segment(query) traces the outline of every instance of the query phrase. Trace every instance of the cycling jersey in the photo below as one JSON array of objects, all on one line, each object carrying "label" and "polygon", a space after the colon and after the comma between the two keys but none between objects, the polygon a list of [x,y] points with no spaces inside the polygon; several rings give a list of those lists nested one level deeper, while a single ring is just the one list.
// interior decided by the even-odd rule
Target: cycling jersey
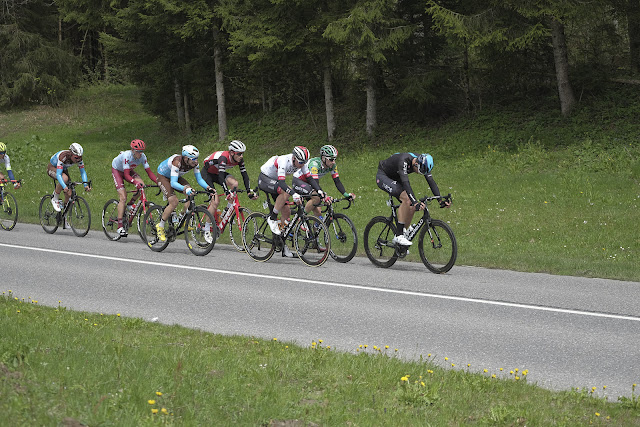
[{"label": "cycling jersey", "polygon": [[[379,162],[377,181],[379,187],[384,190],[397,197],[403,191],[405,191],[413,205],[417,202],[409,181],[408,174],[413,172],[412,160],[418,156],[412,153],[396,153],[388,158]],[[430,173],[424,175],[434,195],[439,197],[440,193],[435,181]],[[399,180],[400,186],[396,186]],[[390,179],[385,181],[385,177]]]},{"label": "cycling jersey", "polygon": [[70,166],[76,165],[79,167],[83,183],[86,183],[88,180],[83,160],[76,163],[73,162],[72,157],[72,152],[69,150],[61,150],[53,155],[50,160],[50,164],[57,168],[56,175],[56,179],[61,185],[63,189],[66,189],[67,187],[62,177],[62,173],[67,171]]},{"label": "cycling jersey", "polygon": [[170,179],[171,187],[179,191],[184,191],[185,186],[178,182],[178,178],[182,176],[193,169],[196,179],[203,189],[208,189],[208,184],[203,180],[199,170],[198,164],[192,167],[182,163],[182,156],[179,154],[175,154],[161,162],[157,169],[158,174]]},{"label": "cycling jersey", "polygon": [[294,179],[299,179],[310,184],[315,188],[314,182],[317,186],[316,191],[321,189],[317,181],[325,175],[330,173],[339,192],[344,195],[346,191],[339,178],[337,163],[334,162],[333,166],[329,168],[324,167],[321,157],[314,157],[309,160],[308,165],[308,171],[306,174],[301,170],[296,171],[293,175]]},{"label": "cycling jersey", "polygon": [[142,164],[145,170],[153,182],[157,182],[157,178],[150,168],[145,154],[141,152],[141,158],[136,159],[132,150],[129,150],[122,152],[112,160],[112,168],[124,173],[124,177],[128,182],[133,183],[134,181],[130,174],[137,166]]},{"label": "cycling jersey", "polygon": [[306,163],[300,168],[294,167],[293,154],[286,154],[288,155],[275,156],[271,157],[266,163],[261,166],[261,173],[267,177],[278,181],[278,184],[281,189],[289,194],[292,194],[292,190],[285,182],[286,175],[291,175],[298,170],[301,170],[304,175],[309,173]]},{"label": "cycling jersey", "polygon": [[244,160],[237,162],[233,160],[233,156],[229,155],[229,151],[218,151],[213,153],[204,160],[203,172],[216,176],[218,184],[222,186],[225,192],[228,193],[229,191],[226,184],[226,178],[228,174],[226,170],[235,166],[239,166],[247,192],[250,192],[250,180],[245,167]]},{"label": "cycling jersey", "polygon": [[9,176],[10,181],[11,180],[15,180],[15,178],[12,169],[11,170],[10,159],[9,157],[5,152],[4,157],[4,161],[5,167]]}]

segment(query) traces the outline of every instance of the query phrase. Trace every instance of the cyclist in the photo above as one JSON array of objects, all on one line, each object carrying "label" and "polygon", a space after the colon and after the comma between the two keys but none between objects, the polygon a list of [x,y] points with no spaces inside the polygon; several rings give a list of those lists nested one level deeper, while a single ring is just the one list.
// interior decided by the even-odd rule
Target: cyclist
[{"label": "cyclist", "polygon": [[[298,170],[302,170],[302,174],[307,174],[308,170],[306,164],[309,159],[309,152],[307,148],[303,146],[296,146],[290,154],[271,157],[266,163],[261,166],[261,172],[259,176],[258,183],[259,188],[269,194],[273,195],[275,201],[273,209],[267,221],[272,232],[277,235],[281,234],[277,219],[278,213],[282,212],[282,221],[286,223],[289,219],[291,214],[289,206],[286,203],[291,195],[295,204],[302,204],[302,199],[301,195],[288,186],[285,180],[287,175],[291,175]],[[283,251],[288,258],[294,256],[285,244]]]},{"label": "cyclist", "polygon": [[[56,184],[53,196],[51,200],[53,207],[56,211],[61,211],[68,201],[71,194],[71,190],[66,183],[70,181],[68,169],[71,165],[78,165],[80,172],[85,191],[91,191],[88,180],[83,159],[83,147],[77,143],[72,143],[68,150],[63,150],[59,151],[52,156],[47,166],[47,174],[53,179]],[[61,204],[59,197],[61,191],[64,191],[64,204]]]},{"label": "cyclist", "polygon": [[[378,187],[398,199],[401,203],[398,213],[398,228],[392,243],[407,246],[413,244],[405,235],[406,231],[405,224],[411,224],[415,210],[425,210],[425,204],[416,199],[410,184],[408,174],[415,172],[423,174],[435,197],[440,197],[440,193],[437,185],[431,174],[434,165],[433,158],[430,154],[422,154],[418,155],[408,152],[394,154],[388,158],[379,162],[376,180]],[[440,198],[440,207],[449,207],[451,203]]]},{"label": "cyclist", "polygon": [[327,174],[330,173],[339,192],[345,197],[351,200],[355,199],[355,194],[347,192],[344,187],[339,178],[336,160],[339,151],[332,145],[323,145],[320,150],[320,156],[309,159],[308,167],[309,173],[303,174],[301,170],[296,171],[293,175],[292,185],[295,191],[307,195],[312,193],[316,183],[318,188],[316,191],[317,196],[309,200],[305,207],[305,211],[309,212],[313,209],[315,216],[322,219],[320,206],[313,206],[319,204],[321,198],[327,203],[331,203],[331,198],[320,188],[318,180]]},{"label": "cyclist", "polygon": [[125,210],[125,202],[127,209],[134,209],[134,205],[139,197],[140,193],[139,191],[133,194],[130,201],[126,203],[126,191],[124,185],[125,180],[130,183],[135,185],[138,190],[144,186],[144,182],[140,176],[135,171],[136,166],[142,165],[150,179],[157,184],[157,178],[149,166],[146,156],[144,152],[146,145],[141,139],[134,139],[130,144],[131,150],[124,151],[114,158],[112,162],[112,175],[116,189],[119,195],[118,212],[118,227],[117,232],[122,236],[128,236],[123,226],[123,218]]},{"label": "cyclist", "polygon": [[[217,151],[213,153],[205,159],[202,172],[202,177],[210,187],[214,187],[214,182],[223,188],[228,203],[227,207],[230,207],[238,187],[238,180],[226,171],[231,167],[238,166],[249,198],[253,200],[259,196],[250,189],[250,180],[244,162],[244,152],[247,150],[245,144],[238,140],[232,140],[228,147],[228,151]],[[217,194],[212,198],[208,208],[213,217],[219,205],[219,197]],[[210,240],[211,224],[205,224],[205,238]]]},{"label": "cyclist", "polygon": [[[157,169],[158,174],[157,179],[157,183],[162,191],[164,196],[168,200],[168,204],[162,214],[161,221],[156,226],[157,233],[159,241],[166,241],[166,237],[164,229],[165,222],[169,217],[176,207],[178,203],[178,199],[174,194],[174,189],[183,193],[189,197],[194,191],[186,180],[183,175],[193,169],[196,179],[201,187],[214,194],[216,191],[203,180],[199,170],[198,163],[199,151],[194,145],[184,145],[181,154],[175,154],[161,162]],[[189,202],[187,202],[184,208],[188,207]]]},{"label": "cyclist", "polygon": [[[7,152],[7,148],[5,143],[0,142],[0,161],[4,162],[5,167],[10,180],[12,181],[16,181],[10,163],[10,159],[6,152]],[[20,182],[14,182],[14,188],[17,189],[21,187]],[[0,171],[0,180],[4,180],[5,176]]]}]

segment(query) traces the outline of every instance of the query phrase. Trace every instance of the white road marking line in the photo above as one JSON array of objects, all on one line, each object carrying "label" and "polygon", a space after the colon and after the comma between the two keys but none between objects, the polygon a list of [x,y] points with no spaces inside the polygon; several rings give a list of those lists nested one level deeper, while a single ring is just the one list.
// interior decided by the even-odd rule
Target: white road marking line
[{"label": "white road marking line", "polygon": [[92,258],[173,268],[226,274],[275,280],[284,280],[309,284],[316,284],[324,286],[338,287],[376,292],[424,297],[430,298],[473,303],[550,312],[604,318],[609,319],[624,320],[640,322],[640,317],[629,316],[606,313],[576,310],[517,303],[447,295],[435,294],[422,292],[381,288],[368,286],[319,281],[310,279],[293,278],[253,273],[249,273],[204,267],[162,263],[151,261],[137,260],[100,255],[88,254],[53,249],[37,248],[0,243],[0,246],[12,248]]}]

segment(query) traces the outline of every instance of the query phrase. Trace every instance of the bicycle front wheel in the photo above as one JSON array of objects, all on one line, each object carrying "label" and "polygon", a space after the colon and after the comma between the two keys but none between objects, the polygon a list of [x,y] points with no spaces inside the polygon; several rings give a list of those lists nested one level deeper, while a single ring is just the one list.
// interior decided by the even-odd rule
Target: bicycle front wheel
[{"label": "bicycle front wheel", "polygon": [[151,202],[146,202],[146,206],[144,211],[142,207],[139,207],[136,215],[135,220],[137,228],[137,232],[142,241],[146,244],[146,240],[144,234],[144,217],[149,208],[156,205],[155,203]]},{"label": "bicycle front wheel", "polygon": [[4,196],[2,201],[2,205],[0,208],[0,225],[3,229],[8,231],[12,230],[15,226],[17,222],[18,213],[18,209],[17,202],[14,196],[10,193],[4,191]]},{"label": "bicycle front wheel", "polygon": [[104,233],[109,240],[116,241],[121,238],[120,234],[117,232],[118,226],[118,200],[112,199],[106,202],[102,211],[102,215],[101,220]]},{"label": "bicycle front wheel", "polygon": [[45,232],[49,234],[53,234],[57,229],[60,222],[60,212],[58,212],[53,208],[51,200],[52,200],[53,196],[49,194],[42,197],[39,208],[39,215],[40,223]]},{"label": "bicycle front wheel", "polygon": [[156,205],[148,209],[144,217],[142,231],[143,229],[144,241],[148,245],[152,251],[159,252],[163,251],[169,245],[169,239],[166,237],[169,221],[165,221],[165,227],[162,229],[165,239],[161,240],[158,235],[157,225],[160,223],[164,207]]},{"label": "bicycle front wheel", "polygon": [[242,238],[243,246],[247,254],[255,261],[262,262],[269,260],[273,255],[275,251],[275,237],[271,231],[267,221],[268,216],[260,212],[252,212],[245,220],[242,227]]},{"label": "bicycle front wheel", "polygon": [[425,266],[433,273],[440,274],[448,272],[453,266],[457,257],[457,243],[452,230],[449,225],[440,220],[431,220],[431,224],[424,227],[420,234],[419,241],[419,254]]},{"label": "bicycle front wheel", "polygon": [[209,253],[214,247],[217,235],[215,231],[215,219],[207,209],[201,206],[196,206],[193,212],[189,213],[185,222],[185,238],[187,246],[194,255],[199,256],[203,256]]},{"label": "bicycle front wheel", "polygon": [[343,263],[349,262],[356,254],[358,241],[357,232],[353,223],[350,218],[343,214],[334,214],[333,219],[326,225],[332,238],[330,256],[337,261]]},{"label": "bicycle front wheel", "polygon": [[379,216],[373,218],[366,226],[364,232],[364,245],[367,256],[372,263],[378,267],[387,268],[391,266],[396,262],[398,257],[395,246],[392,241],[395,236],[395,225],[386,217]]},{"label": "bicycle front wheel", "polygon": [[239,217],[236,216],[235,211],[230,219],[228,224],[229,230],[229,236],[232,243],[236,249],[241,252],[245,251],[242,240],[242,226],[246,218],[251,214],[250,210],[244,207],[239,207]]},{"label": "bicycle front wheel", "polygon": [[91,215],[89,206],[86,200],[79,196],[75,200],[71,202],[71,205],[67,213],[67,219],[74,233],[78,237],[84,237],[89,231],[91,223]]},{"label": "bicycle front wheel", "polygon": [[294,238],[294,245],[300,259],[307,265],[316,267],[322,265],[328,259],[331,248],[331,242],[327,228],[319,218],[309,215],[305,215],[296,225],[293,232]]}]

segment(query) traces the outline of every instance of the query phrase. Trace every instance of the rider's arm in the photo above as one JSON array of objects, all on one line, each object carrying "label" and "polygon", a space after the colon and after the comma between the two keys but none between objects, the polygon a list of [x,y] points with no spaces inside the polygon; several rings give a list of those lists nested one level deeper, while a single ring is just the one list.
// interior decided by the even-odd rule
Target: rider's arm
[{"label": "rider's arm", "polygon": [[226,183],[226,178],[228,174],[226,171],[227,163],[227,159],[225,156],[221,155],[218,158],[217,168],[218,170],[218,181],[219,185],[221,185],[223,189],[225,194],[229,194],[229,189]]},{"label": "rider's arm", "polygon": [[203,189],[207,190],[209,189],[209,185],[208,184],[202,177],[198,167],[197,165],[194,169],[194,174],[198,183]]},{"label": "rider's arm", "polygon": [[333,179],[336,187],[338,191],[346,197],[350,196],[349,195],[349,193],[347,193],[345,188],[343,184],[341,182],[338,176],[335,176]]},{"label": "rider's arm", "polygon": [[183,192],[185,188],[183,185],[178,182],[179,176],[180,178],[179,169],[179,165],[174,164],[177,160],[179,164],[181,162],[177,156],[170,165],[170,181],[171,187],[178,191]]},{"label": "rider's arm", "polygon": [[88,187],[88,178],[83,161],[80,161],[78,164],[79,170],[80,168],[81,179],[84,185],[84,187]]},{"label": "rider's arm", "polygon": [[156,176],[148,165],[148,163],[145,168],[145,170],[151,180],[155,183],[157,183],[157,178]]},{"label": "rider's arm", "polygon": [[5,162],[5,166],[10,180],[15,180],[15,178],[11,168],[9,156],[5,154],[5,159],[4,157]]},{"label": "rider's arm", "polygon": [[307,177],[307,182],[311,185],[314,190],[318,191],[322,191],[320,186],[319,184],[319,180],[310,175],[311,176]]},{"label": "rider's arm", "polygon": [[124,171],[124,178],[126,181],[130,183],[134,183],[134,180],[132,176],[131,178],[130,172],[130,168],[126,165],[125,164]]},{"label": "rider's arm", "polygon": [[239,167],[243,180],[247,192],[251,192],[250,183],[250,179],[243,161],[239,164]]},{"label": "rider's arm", "polygon": [[432,192],[436,197],[440,197],[441,195],[439,191],[439,189],[431,173],[428,173],[425,177],[426,180],[429,185]]},{"label": "rider's arm", "polygon": [[291,188],[289,187],[285,180],[286,176],[286,167],[287,163],[291,161],[287,155],[283,156],[279,156],[276,161],[278,174],[278,184],[281,189],[288,194],[292,195],[296,192]]}]

